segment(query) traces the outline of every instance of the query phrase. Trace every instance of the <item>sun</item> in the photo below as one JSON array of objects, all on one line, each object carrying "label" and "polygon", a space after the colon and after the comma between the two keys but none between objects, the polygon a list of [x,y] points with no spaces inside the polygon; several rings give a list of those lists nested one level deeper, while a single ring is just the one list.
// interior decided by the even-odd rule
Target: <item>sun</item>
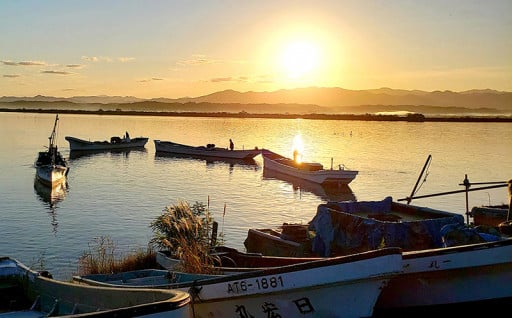
[{"label": "sun", "polygon": [[289,78],[296,79],[302,78],[317,68],[319,63],[319,54],[317,46],[310,42],[306,41],[297,41],[287,44],[283,49],[280,58],[280,64],[284,72]]}]

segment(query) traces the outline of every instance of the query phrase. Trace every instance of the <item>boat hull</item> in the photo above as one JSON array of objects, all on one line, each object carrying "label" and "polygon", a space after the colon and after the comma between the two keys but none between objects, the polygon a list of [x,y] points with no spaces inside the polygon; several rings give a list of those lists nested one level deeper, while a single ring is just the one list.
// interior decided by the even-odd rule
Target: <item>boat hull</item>
[{"label": "boat hull", "polygon": [[247,160],[252,159],[261,153],[261,151],[257,149],[243,150],[232,150],[216,147],[207,147],[201,146],[197,147],[185,145],[180,144],[168,141],[154,140],[155,148],[156,152],[160,152],[169,153],[199,157],[225,158],[232,159],[240,159]]},{"label": "boat hull", "polygon": [[490,301],[497,303],[501,300],[508,304],[512,296],[512,287],[510,283],[512,279],[512,239],[501,241],[484,243],[414,252],[404,252],[403,259],[403,273],[393,278],[383,290],[376,304],[376,312],[387,312],[442,306],[453,306]]},{"label": "boat hull", "polygon": [[318,184],[334,186],[332,185],[347,185],[355,179],[359,171],[344,169],[325,169],[309,170],[304,168],[299,164],[284,164],[284,162],[293,162],[291,159],[285,158],[276,154],[272,153],[267,150],[263,150],[262,154],[264,162],[264,168],[294,177]]},{"label": "boat hull", "polygon": [[97,151],[126,149],[141,148],[145,147],[146,143],[148,142],[149,138],[144,137],[140,137],[132,138],[128,141],[122,138],[119,142],[97,141],[89,141],[69,136],[64,137],[69,143],[70,151]]},{"label": "boat hull", "polygon": [[372,315],[373,309],[381,290],[391,278],[398,274],[401,268],[402,260],[400,249],[389,248],[354,255],[309,261],[302,260],[302,263],[250,271],[242,273],[192,281],[187,284],[169,284],[167,288],[177,288],[188,291],[192,296],[194,317],[266,317],[270,316],[277,317],[368,317]]},{"label": "boat hull", "polygon": [[36,177],[39,181],[45,185],[53,188],[58,186],[66,181],[66,177],[69,169],[67,166],[59,165],[55,165],[49,164],[51,165],[42,165],[36,166]]},{"label": "boat hull", "polygon": [[143,289],[139,288],[127,290],[122,288],[87,286],[55,280],[44,276],[38,272],[31,270],[16,260],[5,257],[0,257],[0,291],[2,298],[0,312],[8,312],[5,317],[45,317],[49,316],[56,317],[148,317],[186,318],[190,317],[190,295],[182,291],[172,290]]}]

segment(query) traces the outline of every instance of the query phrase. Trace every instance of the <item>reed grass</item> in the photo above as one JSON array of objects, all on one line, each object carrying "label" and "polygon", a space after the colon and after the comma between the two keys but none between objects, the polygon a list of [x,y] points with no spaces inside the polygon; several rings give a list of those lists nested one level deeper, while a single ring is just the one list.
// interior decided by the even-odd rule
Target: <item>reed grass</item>
[{"label": "reed grass", "polygon": [[156,254],[154,250],[150,245],[145,249],[139,248],[125,255],[117,255],[116,251],[116,247],[110,236],[101,236],[88,243],[89,249],[83,252],[78,261],[78,275],[113,273],[152,268],[157,268],[156,258]]},{"label": "reed grass", "polygon": [[219,262],[217,257],[211,254],[212,248],[223,244],[223,234],[216,235],[217,226],[209,212],[209,207],[198,201],[191,206],[187,201],[179,200],[177,204],[166,207],[161,214],[151,222],[150,227],[153,231],[153,235],[146,249],[138,249],[126,255],[118,255],[115,244],[110,236],[101,236],[96,238],[88,244],[89,249],[83,252],[78,261],[78,275],[109,273],[117,273],[141,269],[158,268],[155,249],[167,251],[174,257],[181,260],[177,270],[184,272],[211,274],[217,273],[214,264]]}]

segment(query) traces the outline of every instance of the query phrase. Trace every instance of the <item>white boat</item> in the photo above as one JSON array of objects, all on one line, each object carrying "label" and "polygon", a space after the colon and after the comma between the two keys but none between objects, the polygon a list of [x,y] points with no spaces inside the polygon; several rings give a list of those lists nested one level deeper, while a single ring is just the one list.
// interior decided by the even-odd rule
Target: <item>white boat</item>
[{"label": "white boat", "polygon": [[156,152],[161,152],[201,157],[209,157],[247,160],[252,159],[262,152],[257,147],[253,149],[235,149],[231,150],[227,148],[216,147],[214,144],[209,144],[205,146],[193,146],[185,145],[168,141],[154,140],[155,148]]},{"label": "white boat", "polygon": [[443,248],[404,252],[403,257],[402,274],[393,278],[383,290],[375,306],[376,316],[388,317],[402,314],[406,315],[413,312],[426,314],[432,312],[442,312],[446,313],[448,309],[456,309],[458,313],[474,313],[474,310],[494,310],[502,312],[507,309],[512,301],[512,239],[508,238],[500,241],[469,244]]},{"label": "white boat", "polygon": [[323,164],[317,163],[299,162],[293,159],[287,158],[283,156],[266,149],[262,149],[261,153],[264,161],[264,168],[268,169],[297,178],[324,185],[347,185],[354,180],[358,173],[358,171],[346,169],[341,165],[336,169],[324,169]]},{"label": "white boat", "polygon": [[89,286],[55,280],[46,272],[36,272],[13,258],[5,257],[0,257],[0,316],[8,318],[31,317],[140,317],[155,318],[159,317],[176,318],[190,318],[190,295],[184,291],[163,289],[131,289],[107,287]]},{"label": "white boat", "polygon": [[[400,275],[393,277],[383,290],[376,304],[374,315],[385,317],[439,310],[444,310],[448,307],[460,310],[462,309],[477,308],[491,304],[498,306],[508,305],[512,299],[512,287],[507,284],[499,284],[498,281],[509,282],[512,277],[512,239],[508,238],[502,240],[487,242],[403,252],[403,271]],[[247,271],[307,262],[322,258],[282,257],[276,257],[237,252],[238,253],[227,253],[224,265],[235,264],[242,266],[253,266],[238,269]],[[222,267],[226,274],[230,268]],[[130,280],[122,280],[128,283]]]},{"label": "white boat", "polygon": [[[168,284],[167,288],[177,288],[188,291],[193,296],[192,305],[193,317],[362,317],[370,317],[381,290],[389,280],[400,272],[402,262],[401,251],[397,248],[387,248],[378,250],[346,256],[323,259],[292,265],[287,265],[206,279],[193,281],[186,284]],[[117,287],[134,287],[133,285],[111,284]],[[74,277],[74,281],[88,282]],[[138,283],[134,281],[135,287],[141,287]],[[150,285],[145,287],[154,288]]]},{"label": "white boat", "polygon": [[47,150],[39,152],[34,165],[36,169],[36,177],[39,181],[48,186],[54,187],[64,182],[69,171],[69,167],[67,161],[58,150],[56,142],[57,127],[59,118],[57,113],[52,132],[49,138],[49,145]]},{"label": "white boat", "polygon": [[[506,306],[512,301],[512,272],[512,238],[501,235],[496,231],[490,233],[478,232],[476,228],[464,224],[464,217],[459,214],[424,207],[397,203],[389,197],[381,201],[365,201],[331,202],[319,205],[317,213],[309,225],[309,230],[314,232],[313,239],[307,244],[313,248],[311,252],[321,257],[329,257],[392,246],[404,249],[403,256],[402,273],[392,279],[382,292],[375,306],[375,316],[394,317],[401,314],[412,316],[430,311],[453,309],[483,308],[487,305]],[[285,249],[287,253],[303,251],[305,244],[289,245],[290,236],[283,237],[281,233],[251,229],[247,239],[253,240],[251,252],[270,253]]]},{"label": "white boat", "polygon": [[141,148],[145,147],[146,143],[148,142],[149,138],[145,137],[140,137],[130,138],[127,131],[122,138],[117,136],[111,137],[110,141],[91,141],[85,140],[70,136],[66,136],[65,138],[69,143],[70,151],[94,151],[117,150],[124,149]]}]

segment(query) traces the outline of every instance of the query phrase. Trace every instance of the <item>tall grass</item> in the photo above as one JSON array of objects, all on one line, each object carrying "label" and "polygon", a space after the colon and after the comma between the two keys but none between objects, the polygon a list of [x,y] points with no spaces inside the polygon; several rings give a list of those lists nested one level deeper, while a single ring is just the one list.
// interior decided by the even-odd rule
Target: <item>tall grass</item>
[{"label": "tall grass", "polygon": [[217,238],[216,223],[210,215],[208,207],[198,201],[191,206],[185,201],[180,201],[176,204],[165,208],[162,213],[151,222],[150,226],[153,231],[153,235],[146,249],[138,249],[127,255],[118,255],[115,245],[110,236],[101,236],[96,238],[88,244],[89,249],[82,254],[78,262],[78,275],[105,273],[116,273],[141,269],[158,268],[155,249],[167,251],[174,257],[181,260],[180,264],[176,269],[183,272],[211,274],[219,272],[215,269],[214,264],[219,261],[217,257],[211,254],[212,248],[223,243],[222,238],[222,233],[219,234],[220,239]]},{"label": "tall grass", "polygon": [[155,251],[150,245],[145,249],[139,248],[126,255],[116,255],[116,247],[110,236],[99,236],[89,243],[89,249],[83,252],[78,261],[78,275],[96,274],[103,273],[118,273],[128,271],[151,268],[157,268],[156,257]]}]

